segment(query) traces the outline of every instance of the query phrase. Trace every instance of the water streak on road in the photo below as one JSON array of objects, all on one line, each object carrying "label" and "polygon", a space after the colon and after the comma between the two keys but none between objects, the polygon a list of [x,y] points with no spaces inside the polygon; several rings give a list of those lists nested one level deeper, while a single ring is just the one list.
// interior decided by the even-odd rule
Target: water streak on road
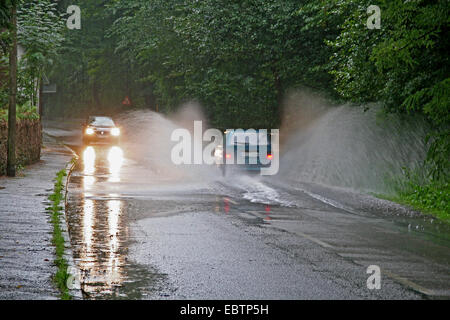
[{"label": "water streak on road", "polygon": [[123,204],[117,194],[111,193],[104,199],[96,198],[94,184],[101,181],[120,182],[120,169],[123,161],[122,150],[116,146],[109,149],[94,149],[94,147],[87,147],[82,153],[82,158],[79,162],[76,169],[71,178],[71,185],[79,185],[79,193],[74,193],[69,200],[68,220],[70,227],[71,238],[73,242],[75,259],[81,272],[81,286],[86,296],[91,297],[108,294],[114,295],[116,289],[122,285],[124,278],[122,269],[126,262],[126,249],[123,245],[127,238],[127,230],[123,208]]}]

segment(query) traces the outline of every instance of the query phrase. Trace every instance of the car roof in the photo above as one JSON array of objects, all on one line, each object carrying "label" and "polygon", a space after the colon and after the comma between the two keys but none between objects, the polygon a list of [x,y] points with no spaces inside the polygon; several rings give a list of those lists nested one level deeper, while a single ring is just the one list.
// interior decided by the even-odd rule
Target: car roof
[{"label": "car roof", "polygon": [[234,129],[230,129],[225,132],[226,142],[228,144],[234,144],[239,142],[243,142],[253,144],[253,143],[258,144],[271,144],[271,133],[266,132],[266,139],[259,141],[260,135],[261,130],[257,129],[250,129],[246,130],[240,129],[236,130]]}]

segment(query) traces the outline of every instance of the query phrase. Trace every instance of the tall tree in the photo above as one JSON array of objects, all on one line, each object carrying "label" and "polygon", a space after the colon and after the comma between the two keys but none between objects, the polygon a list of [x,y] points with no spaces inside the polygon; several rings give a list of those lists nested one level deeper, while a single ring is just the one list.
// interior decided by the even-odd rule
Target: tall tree
[{"label": "tall tree", "polygon": [[17,84],[17,1],[11,1],[11,22],[10,26],[11,30],[11,43],[9,57],[9,95],[8,130],[7,167],[7,175],[13,178],[16,174],[16,153],[15,155],[16,147],[16,106]]}]

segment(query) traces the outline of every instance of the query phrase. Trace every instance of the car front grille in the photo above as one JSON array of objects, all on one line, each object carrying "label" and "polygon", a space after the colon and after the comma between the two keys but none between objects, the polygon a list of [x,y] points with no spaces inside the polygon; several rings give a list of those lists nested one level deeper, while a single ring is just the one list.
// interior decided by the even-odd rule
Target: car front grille
[{"label": "car front grille", "polygon": [[101,130],[97,130],[99,131],[96,131],[96,136],[99,137],[107,137],[111,134],[107,131]]}]

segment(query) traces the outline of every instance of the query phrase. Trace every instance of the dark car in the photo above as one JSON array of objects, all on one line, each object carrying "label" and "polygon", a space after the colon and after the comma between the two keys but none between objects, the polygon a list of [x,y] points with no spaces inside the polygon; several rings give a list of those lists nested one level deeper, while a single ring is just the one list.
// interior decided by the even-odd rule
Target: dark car
[{"label": "dark car", "polygon": [[107,144],[109,145],[118,144],[121,133],[120,129],[116,126],[114,122],[110,117],[102,116],[90,116],[83,127],[82,133],[83,139],[83,144],[87,145],[94,144]]},{"label": "dark car", "polygon": [[224,137],[224,147],[217,152],[216,156],[222,157],[222,171],[224,175],[227,167],[232,168],[238,168],[247,171],[252,171],[256,173],[260,172],[261,168],[265,167],[269,167],[272,160],[272,154],[271,135],[266,133],[262,135],[259,130],[248,131],[234,130],[226,130]]}]

